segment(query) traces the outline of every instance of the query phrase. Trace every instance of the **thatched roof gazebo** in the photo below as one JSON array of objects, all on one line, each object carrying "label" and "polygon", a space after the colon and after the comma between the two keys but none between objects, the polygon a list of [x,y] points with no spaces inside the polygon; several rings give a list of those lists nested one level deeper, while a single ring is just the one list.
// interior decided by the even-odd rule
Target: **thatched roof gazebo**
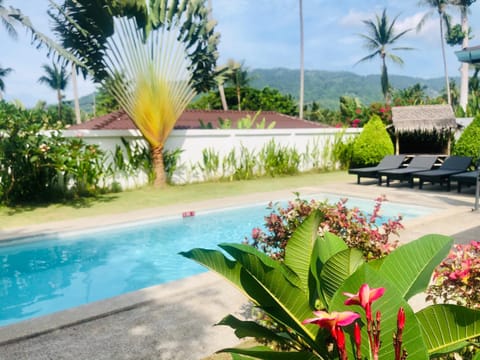
[{"label": "thatched roof gazebo", "polygon": [[[455,115],[450,105],[420,105],[416,106],[410,106],[392,107],[392,124],[394,128],[396,140],[396,151],[398,155],[400,153],[399,136],[403,133],[407,133],[417,131],[428,132],[451,133],[457,127]],[[450,153],[450,137],[448,137],[447,154],[448,156]]]}]

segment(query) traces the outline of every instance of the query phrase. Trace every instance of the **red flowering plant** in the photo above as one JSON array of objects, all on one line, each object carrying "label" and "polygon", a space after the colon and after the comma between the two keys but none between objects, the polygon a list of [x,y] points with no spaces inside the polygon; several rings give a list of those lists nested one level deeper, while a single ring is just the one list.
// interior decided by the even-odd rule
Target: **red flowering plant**
[{"label": "red flowering plant", "polygon": [[[354,330],[353,334],[354,346],[354,359],[359,360],[364,358],[362,354],[362,341],[361,328],[358,322],[354,322],[361,317],[358,313],[350,311],[328,313],[324,311],[314,311],[316,317],[304,320],[302,324],[315,324],[322,328],[328,329],[336,345],[340,360],[348,360],[348,355],[343,327],[354,323]],[[372,315],[372,303],[384,295],[385,288],[370,288],[368,284],[362,284],[357,294],[344,293],[347,298],[344,305],[359,305],[365,311],[366,327],[371,358],[378,360],[381,344],[380,336],[381,330],[381,312],[377,310],[375,320]],[[397,328],[393,336],[393,345],[395,354],[394,360],[405,360],[408,354],[403,345],[403,332],[405,325],[406,318],[404,308],[400,307],[397,314]]]},{"label": "red flowering plant", "polygon": [[427,300],[431,300],[435,303],[453,303],[466,306],[472,308],[480,309],[480,242],[472,240],[469,244],[456,244],[450,252],[447,258],[441,262],[439,266],[435,269],[433,276],[433,284],[427,289]]},{"label": "red flowering plant", "polygon": [[371,360],[404,359],[408,356],[408,360],[424,360],[455,351],[480,335],[480,311],[452,304],[439,304],[427,306],[416,313],[409,303],[412,297],[425,291],[430,281],[433,270],[448,253],[453,243],[451,238],[439,235],[428,235],[402,245],[380,260],[367,262],[362,253],[356,249],[349,248],[341,238],[328,232],[318,235],[318,229],[324,216],[321,210],[314,210],[298,227],[287,242],[283,261],[275,261],[264,253],[246,244],[230,243],[218,244],[221,250],[195,249],[180,254],[192,259],[221,275],[245,295],[254,305],[282,327],[278,328],[266,327],[260,323],[228,315],[217,324],[231,327],[240,338],[255,338],[266,344],[249,347],[228,348],[220,351],[235,354],[235,358],[321,360],[332,359]]},{"label": "red flowering plant", "polygon": [[288,203],[286,207],[270,203],[268,207],[273,212],[265,218],[265,231],[257,227],[252,230],[251,240],[245,239],[245,242],[264,252],[275,260],[283,260],[285,253],[285,248],[289,239],[298,226],[315,210],[319,210],[322,214],[322,220],[318,229],[319,235],[329,232],[340,236],[350,248],[355,248],[361,251],[368,260],[382,258],[398,246],[398,239],[392,240],[391,235],[398,235],[398,231],[403,228],[401,216],[394,217],[386,219],[380,218],[382,203],[387,200],[384,196],[378,197],[375,202],[372,212],[368,214],[355,207],[347,207],[348,199],[344,198],[333,205],[326,201],[309,200],[301,199],[296,192],[296,198]]}]

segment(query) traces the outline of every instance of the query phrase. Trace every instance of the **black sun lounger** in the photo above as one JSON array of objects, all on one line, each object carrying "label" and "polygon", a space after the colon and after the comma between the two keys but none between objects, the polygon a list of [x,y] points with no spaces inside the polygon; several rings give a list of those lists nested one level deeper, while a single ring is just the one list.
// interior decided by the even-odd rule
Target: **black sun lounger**
[{"label": "black sun lounger", "polygon": [[479,176],[480,170],[476,170],[474,171],[464,172],[456,174],[451,176],[451,180],[457,182],[457,190],[460,194],[462,185],[475,186],[477,181],[477,179]]},{"label": "black sun lounger", "polygon": [[450,177],[455,174],[461,173],[466,171],[469,166],[471,165],[472,159],[471,157],[463,156],[449,156],[444,162],[440,167],[440,168],[428,171],[417,172],[412,174],[412,182],[414,177],[419,179],[419,188],[422,189],[424,182],[436,183],[440,183],[441,187],[445,181],[447,184],[447,190],[450,191]]},{"label": "black sun lounger", "polygon": [[408,179],[410,187],[413,187],[412,174],[416,172],[431,170],[437,160],[437,156],[415,156],[408,165],[407,167],[395,169],[379,171],[379,184],[383,183],[382,182],[382,176],[386,177],[386,183],[388,187],[390,184],[390,180],[400,180],[401,182]]},{"label": "black sun lounger", "polygon": [[357,168],[349,169],[348,173],[357,175],[357,184],[360,184],[360,178],[363,177],[374,178],[378,178],[378,172],[380,171],[400,168],[406,157],[405,155],[386,155],[380,162],[377,166],[361,168]]}]

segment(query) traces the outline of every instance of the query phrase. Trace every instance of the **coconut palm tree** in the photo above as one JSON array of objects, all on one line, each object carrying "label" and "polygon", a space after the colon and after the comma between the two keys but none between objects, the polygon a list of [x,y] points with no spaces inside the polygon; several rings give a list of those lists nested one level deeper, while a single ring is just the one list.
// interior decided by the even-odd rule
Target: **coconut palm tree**
[{"label": "coconut palm tree", "polygon": [[409,47],[390,47],[412,29],[407,29],[397,33],[395,26],[398,16],[398,15],[390,22],[384,9],[381,16],[376,14],[376,20],[364,20],[363,22],[367,28],[367,34],[359,34],[364,40],[364,45],[371,53],[359,60],[356,64],[372,59],[376,57],[380,57],[382,63],[381,78],[381,86],[384,97],[386,103],[389,104],[390,100],[390,86],[388,78],[388,73],[386,64],[386,60],[389,59],[400,65],[404,63],[401,58],[391,53],[391,51],[404,50],[413,50]]},{"label": "coconut palm tree", "polygon": [[10,8],[6,8],[3,4],[4,0],[0,0],[0,21],[7,32],[13,39],[17,39],[18,35],[16,28],[17,22],[15,18],[11,16],[14,9]]},{"label": "coconut palm tree", "polygon": [[39,83],[44,83],[57,92],[58,107],[58,111],[59,119],[61,119],[62,113],[62,101],[63,97],[62,90],[63,92],[68,84],[69,76],[64,65],[59,68],[55,63],[50,66],[45,64],[41,67],[45,70],[46,75],[41,76],[38,80]]},{"label": "coconut palm tree", "polygon": [[[469,7],[477,0],[451,0],[451,5],[455,6],[460,10],[461,20],[461,25],[462,31],[464,35],[462,42],[462,49],[467,48],[469,44],[469,26],[468,17]],[[468,63],[462,62],[460,69],[461,76],[460,89],[460,106],[466,111],[468,101],[468,97],[469,67]]]},{"label": "coconut palm tree", "polygon": [[5,84],[3,80],[3,78],[9,74],[12,70],[11,68],[4,68],[0,67],[0,100],[2,100],[2,95],[5,90]]},{"label": "coconut palm tree", "polygon": [[300,26],[300,85],[299,108],[299,117],[303,120],[303,115],[304,93],[304,42],[303,19],[303,4],[302,0],[299,0],[299,4]]},{"label": "coconut palm tree", "polygon": [[418,32],[423,26],[428,18],[432,16],[435,12],[438,14],[439,20],[439,24],[441,44],[441,48],[444,67],[445,83],[445,87],[447,94],[447,103],[451,106],[451,96],[449,80],[447,66],[445,51],[445,46],[444,25],[449,22],[449,17],[446,11],[446,9],[449,4],[449,0],[420,0],[419,5],[430,7],[431,11],[427,12],[422,18],[417,27]]},{"label": "coconut palm tree", "polygon": [[248,71],[245,67],[243,62],[239,63],[231,59],[226,63],[229,69],[227,74],[228,78],[228,82],[235,88],[237,97],[237,109],[241,112],[241,89],[247,87],[249,83],[250,79],[248,75]]},{"label": "coconut palm tree", "polygon": [[60,56],[69,61],[76,63],[77,65],[84,66],[84,64],[61,46],[44,34],[36,29],[30,20],[29,17],[23,14],[20,9],[9,6],[8,9],[4,4],[4,0],[0,0],[0,21],[3,25],[3,26],[12,38],[17,39],[17,32],[16,27],[20,26],[28,30],[32,37],[32,43],[36,44],[38,49],[39,47],[46,46],[49,51],[49,54]]}]

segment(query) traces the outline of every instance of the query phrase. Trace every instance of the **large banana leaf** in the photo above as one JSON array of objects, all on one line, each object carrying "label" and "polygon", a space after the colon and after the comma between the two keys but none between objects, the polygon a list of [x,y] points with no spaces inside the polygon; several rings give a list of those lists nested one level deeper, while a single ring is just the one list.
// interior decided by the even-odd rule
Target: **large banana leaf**
[{"label": "large banana leaf", "polygon": [[183,252],[178,253],[185,257],[193,260],[213,271],[214,271],[221,275],[228,280],[240,290],[243,291],[240,279],[241,265],[235,261],[226,258],[224,254],[217,250],[203,249],[198,248]]},{"label": "large banana leaf", "polygon": [[262,326],[256,322],[252,321],[244,321],[237,318],[231,315],[228,315],[218,323],[215,325],[225,325],[230,327],[235,330],[235,334],[238,338],[253,337],[257,339],[265,339],[276,343],[282,345],[291,345],[291,338],[286,334],[279,334],[270,329]]},{"label": "large banana leaf", "polygon": [[308,295],[309,288],[310,262],[318,230],[322,215],[319,210],[315,210],[310,215],[295,231],[289,240],[285,249],[285,258],[284,263],[294,271],[299,276],[301,284],[301,289]]},{"label": "large banana leaf", "polygon": [[273,261],[277,267],[268,266],[260,260],[255,251],[245,251],[244,246],[236,244],[222,244],[220,246],[239,262],[242,266],[240,281],[243,289],[264,311],[277,321],[286,326],[292,329],[314,348],[318,346],[315,342],[315,338],[318,332],[318,328],[308,329],[301,323],[303,320],[312,316],[312,312],[309,302],[308,296],[295,284],[290,281],[286,274],[285,267],[282,263]]},{"label": "large banana leaf", "polygon": [[[394,359],[394,350],[392,344],[392,334],[397,330],[397,312],[400,307],[404,308],[406,316],[406,323],[403,335],[403,343],[404,347],[408,352],[408,360],[424,360],[428,358],[427,348],[423,341],[419,324],[412,309],[393,283],[380,272],[375,270],[366,263],[360,267],[357,271],[348,278],[335,294],[330,304],[330,309],[338,311],[344,311],[348,310],[357,312],[361,314],[362,330],[362,355],[366,357],[369,350],[366,330],[365,326],[366,322],[364,310],[359,306],[346,306],[344,303],[346,299],[344,292],[353,293],[357,293],[361,285],[367,283],[372,288],[384,287],[386,290],[383,296],[372,304],[372,309],[374,318],[377,311],[381,311],[381,332],[380,339],[382,344],[379,355],[379,359]],[[347,336],[347,349],[349,352],[349,358],[354,358],[352,341],[351,329],[347,329],[350,336]]]},{"label": "large banana leaf", "polygon": [[[227,352],[236,354],[240,354],[250,356],[258,359],[269,360],[315,360],[322,359],[322,357],[317,356],[310,352],[278,352],[274,351],[267,347],[263,346],[257,346],[259,347],[248,348],[250,349],[234,348],[230,348],[221,350],[221,352]],[[239,359],[245,359],[247,358],[240,357]]]},{"label": "large banana leaf", "polygon": [[380,267],[380,272],[393,283],[404,298],[408,300],[414,295],[424,291],[427,287],[430,281],[432,273],[436,267],[447,255],[453,243],[452,238],[440,235],[426,235],[416,240],[401,246],[386,257]]},{"label": "large banana leaf", "polygon": [[422,333],[430,355],[448,353],[463,346],[465,341],[480,336],[480,311],[460,306],[448,304],[430,306],[418,312],[416,315],[421,327]]},{"label": "large banana leaf", "polygon": [[340,252],[331,257],[325,264],[322,269],[320,277],[320,286],[324,303],[329,308],[329,302],[336,292],[342,285],[348,277],[354,273],[365,261],[362,252],[356,249],[348,249]]},{"label": "large banana leaf", "polygon": [[315,305],[315,301],[319,300],[323,303],[321,307],[327,307],[326,301],[322,293],[320,276],[323,266],[331,257],[340,252],[348,249],[348,248],[343,239],[331,233],[327,232],[321,237],[317,237],[311,258],[310,271],[311,271],[310,300],[313,307]]},{"label": "large banana leaf", "polygon": [[278,269],[283,275],[290,282],[296,287],[301,288],[301,283],[300,279],[296,273],[282,262],[274,260],[264,253],[249,245],[233,243],[225,243],[217,245],[226,251],[236,260],[244,266],[248,266],[251,259],[255,259],[255,264],[259,263],[263,264],[267,268],[271,268]]},{"label": "large banana leaf", "polygon": [[314,342],[318,332],[318,327],[307,329],[301,322],[312,315],[308,299],[301,289],[292,280],[296,279],[283,264],[272,260],[251,247],[237,244],[224,244],[219,245],[237,261],[228,260],[221,252],[202,249],[194,249],[180,254],[196,261],[220,274],[230,281],[249,297],[254,303],[259,305],[267,314],[280,323],[291,328],[308,343],[314,348],[320,346]]}]

